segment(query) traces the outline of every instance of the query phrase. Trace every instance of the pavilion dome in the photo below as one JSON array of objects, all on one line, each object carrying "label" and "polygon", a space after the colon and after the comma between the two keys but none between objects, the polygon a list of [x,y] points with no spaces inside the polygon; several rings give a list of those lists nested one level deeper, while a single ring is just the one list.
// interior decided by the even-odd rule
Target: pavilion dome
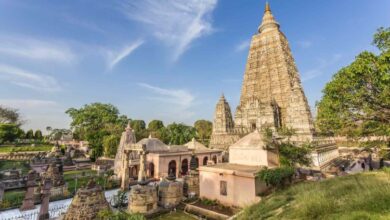
[{"label": "pavilion dome", "polygon": [[137,143],[137,145],[141,145],[141,147],[144,143],[146,146],[146,150],[150,152],[164,151],[168,151],[169,149],[169,147],[160,140],[156,138],[150,136],[147,138],[145,138],[141,140]]},{"label": "pavilion dome", "polygon": [[208,148],[206,146],[199,142],[195,140],[195,139],[194,137],[191,141],[183,145],[188,147],[188,149],[193,150],[207,150]]}]

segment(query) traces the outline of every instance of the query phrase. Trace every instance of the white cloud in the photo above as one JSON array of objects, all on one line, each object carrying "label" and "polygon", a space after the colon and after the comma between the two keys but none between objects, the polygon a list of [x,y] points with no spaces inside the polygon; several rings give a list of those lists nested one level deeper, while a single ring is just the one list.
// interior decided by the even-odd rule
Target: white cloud
[{"label": "white cloud", "polygon": [[235,50],[238,52],[245,50],[249,48],[251,42],[249,41],[251,40],[247,40],[243,41],[236,46]]},{"label": "white cloud", "polygon": [[72,62],[76,60],[76,56],[69,47],[65,44],[61,42],[54,42],[46,40],[44,41],[30,38],[26,37],[14,36],[5,37],[3,35],[0,39],[1,42],[0,47],[0,54],[27,59],[44,61],[48,61],[62,63],[68,63]]},{"label": "white cloud", "polygon": [[128,45],[123,48],[118,52],[109,51],[108,54],[108,65],[109,69],[111,69],[115,67],[115,65],[122,61],[123,59],[129,55],[144,43],[144,41],[140,39],[135,42],[129,45]]},{"label": "white cloud", "polygon": [[323,75],[326,69],[327,68],[333,65],[339,61],[342,57],[342,55],[340,54],[334,54],[331,58],[327,60],[323,59],[319,59],[319,64],[314,68],[307,71],[303,73],[301,78],[303,83],[304,82],[313,79],[319,76]]},{"label": "white cloud", "polygon": [[57,91],[61,89],[61,88],[56,79],[48,75],[42,74],[32,73],[32,72],[15,67],[3,64],[0,64],[0,80],[2,80],[18,86],[24,87],[36,90],[47,91]]},{"label": "white cloud", "polygon": [[20,109],[38,109],[42,108],[55,107],[59,105],[56,102],[47,100],[31,99],[0,99],[0,104],[3,105],[13,108]]},{"label": "white cloud", "polygon": [[177,0],[165,1],[143,0],[127,0],[122,6],[122,10],[128,18],[142,23],[146,25],[154,36],[164,42],[170,47],[174,48],[173,55],[173,60],[177,60],[190,46],[193,41],[213,31],[212,23],[210,14],[216,6],[218,0]]}]

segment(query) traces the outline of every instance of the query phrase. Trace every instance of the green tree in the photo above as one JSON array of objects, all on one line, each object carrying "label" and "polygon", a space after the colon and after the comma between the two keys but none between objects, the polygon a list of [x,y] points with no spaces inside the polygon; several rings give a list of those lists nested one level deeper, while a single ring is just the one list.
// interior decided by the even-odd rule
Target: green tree
[{"label": "green tree", "polygon": [[162,121],[160,120],[153,120],[149,122],[148,126],[148,130],[151,131],[157,131],[165,127],[164,126],[164,125]]},{"label": "green tree", "polygon": [[181,145],[186,143],[196,136],[196,131],[193,127],[182,124],[172,123],[165,128],[162,133],[162,140],[167,144],[177,145]]},{"label": "green tree", "polygon": [[43,138],[43,136],[41,130],[36,130],[34,135],[34,139],[37,140],[42,140]]},{"label": "green tree", "polygon": [[318,112],[316,123],[321,132],[325,134],[332,135],[362,136],[375,135],[390,135],[390,36],[390,29],[380,28],[374,36],[373,44],[377,46],[381,51],[379,55],[365,51],[359,54],[354,61],[348,66],[343,68],[333,76],[332,80],[324,87],[322,100],[317,103]]},{"label": "green tree", "polygon": [[87,140],[92,148],[91,158],[94,159],[102,155],[103,153],[103,141],[104,137],[113,134],[120,134],[123,130],[128,120],[126,116],[119,114],[119,110],[114,106],[110,104],[96,103],[91,103],[93,104],[88,104],[79,109],[71,108],[65,112],[72,118],[71,126],[74,131],[80,139]]},{"label": "green tree", "polygon": [[205,120],[197,120],[194,124],[195,130],[196,128],[196,133],[198,138],[203,144],[208,145],[209,141],[212,131],[212,122]]},{"label": "green tree", "polygon": [[140,140],[144,138],[148,137],[149,133],[147,129],[146,128],[146,124],[144,120],[131,120],[131,127],[133,128],[136,138],[136,140]]},{"label": "green tree", "polygon": [[3,106],[0,106],[0,123],[5,124],[15,124],[19,126],[20,125],[24,122],[21,121],[20,115],[17,109],[8,108]]},{"label": "green tree", "polygon": [[27,131],[25,137],[27,139],[34,139],[34,133],[32,129],[31,129]]},{"label": "green tree", "polygon": [[104,156],[114,158],[116,154],[118,146],[119,146],[120,138],[117,134],[115,135],[104,136],[103,140]]},{"label": "green tree", "polygon": [[21,138],[20,137],[23,132],[19,127],[18,125],[14,124],[0,124],[0,144],[7,142],[12,142],[16,140],[17,138]]}]

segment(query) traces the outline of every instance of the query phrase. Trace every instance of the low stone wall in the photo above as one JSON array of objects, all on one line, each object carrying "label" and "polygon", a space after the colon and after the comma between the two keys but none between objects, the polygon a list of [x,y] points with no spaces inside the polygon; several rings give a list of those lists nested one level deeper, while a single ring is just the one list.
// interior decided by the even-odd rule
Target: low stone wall
[{"label": "low stone wall", "polygon": [[184,210],[187,212],[194,214],[198,216],[203,216],[207,218],[208,219],[221,220],[225,220],[229,218],[231,216],[229,216],[219,213],[206,209],[194,205],[188,204],[187,203]]},{"label": "low stone wall", "polygon": [[0,160],[29,160],[33,158],[37,155],[47,153],[43,151],[35,151],[33,152],[16,152],[4,153],[0,153]]}]

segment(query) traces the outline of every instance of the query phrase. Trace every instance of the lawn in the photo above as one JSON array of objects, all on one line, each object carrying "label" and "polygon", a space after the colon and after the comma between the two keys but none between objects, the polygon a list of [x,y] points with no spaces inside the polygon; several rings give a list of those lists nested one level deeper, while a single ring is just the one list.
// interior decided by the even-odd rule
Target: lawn
[{"label": "lawn", "polygon": [[27,145],[22,145],[14,146],[4,145],[0,146],[0,153],[20,152],[39,151],[44,151],[46,152],[51,150],[53,146],[54,145],[39,144],[35,146]]},{"label": "lawn", "polygon": [[331,179],[320,182],[310,182],[298,184],[286,189],[270,195],[259,203],[246,208],[243,213],[237,218],[238,220],[247,219],[322,219],[326,220],[341,219],[345,220],[360,219],[374,220],[377,219],[390,219],[390,169],[385,171],[369,172]]},{"label": "lawn", "polygon": [[169,213],[168,214],[164,214],[155,218],[152,219],[154,220],[195,220],[197,219],[183,212],[179,211],[175,212]]},{"label": "lawn", "polygon": [[30,167],[28,161],[20,160],[3,160],[1,161],[0,162],[0,171],[9,170],[13,168],[20,169],[22,170],[22,174],[27,174],[30,169]]},{"label": "lawn", "polygon": [[2,203],[1,201],[0,204],[0,208],[16,207],[21,205],[25,195],[26,191],[22,190],[10,190],[12,191],[8,191],[4,192],[4,195]]},{"label": "lawn", "polygon": [[[97,176],[96,171],[90,170],[79,170],[75,171],[72,171],[64,172],[64,178],[68,185],[68,191],[74,193],[75,189],[79,189],[80,187],[84,186],[88,183],[91,178],[95,178],[97,184],[102,186],[103,188],[105,185],[105,189],[110,189],[119,187],[119,182],[110,180],[112,181],[107,180],[107,178],[103,176]],[[76,175],[77,177],[77,182],[76,179]],[[76,181],[77,183],[77,188],[76,185]],[[85,176],[82,175],[84,174]]]}]

